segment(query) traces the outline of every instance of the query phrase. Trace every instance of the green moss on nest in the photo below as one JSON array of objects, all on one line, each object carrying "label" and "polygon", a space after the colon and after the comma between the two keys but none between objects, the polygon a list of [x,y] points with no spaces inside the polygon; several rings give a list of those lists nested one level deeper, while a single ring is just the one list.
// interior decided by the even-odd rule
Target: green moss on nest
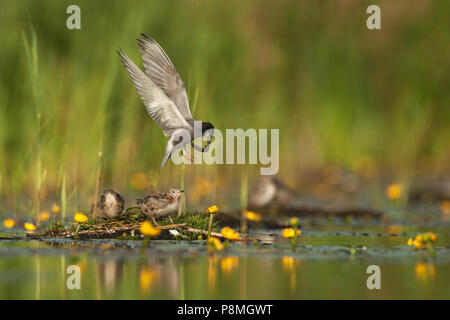
[{"label": "green moss on nest", "polygon": [[[92,234],[96,237],[101,238],[115,233],[117,239],[130,240],[140,239],[140,237],[131,235],[129,230],[138,230],[141,222],[150,219],[137,208],[130,208],[122,215],[116,218],[92,217],[85,223],[69,222],[65,224],[61,220],[51,223],[41,235],[43,237],[54,236],[75,237],[73,238],[81,237],[81,233],[86,232]],[[209,216],[203,213],[190,212],[177,218],[176,214],[172,216],[173,223],[168,216],[157,221],[160,226],[166,226],[174,224],[183,224],[187,227],[204,230],[208,230]],[[184,240],[196,240],[200,234],[187,231],[186,228],[176,228],[180,235],[173,236],[173,239]],[[219,228],[217,220],[213,224],[213,230],[215,231]]]},{"label": "green moss on nest", "polygon": [[57,232],[62,232],[66,230],[66,228],[63,221],[61,220],[56,220],[49,224],[46,230],[50,232],[59,233]]},{"label": "green moss on nest", "polygon": [[[208,230],[209,216],[203,213],[190,212],[178,217],[176,215],[172,217],[173,223],[177,224],[186,223],[187,226],[195,228],[204,230]],[[173,224],[168,217],[156,222],[158,222],[161,225],[168,225]],[[213,229],[215,232],[218,228],[218,221],[213,221]]]}]

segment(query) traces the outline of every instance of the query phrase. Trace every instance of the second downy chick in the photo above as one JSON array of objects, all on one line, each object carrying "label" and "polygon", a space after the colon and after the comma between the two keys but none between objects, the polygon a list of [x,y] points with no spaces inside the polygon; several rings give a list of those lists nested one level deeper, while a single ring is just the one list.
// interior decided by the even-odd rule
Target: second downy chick
[{"label": "second downy chick", "polygon": [[104,217],[113,218],[117,217],[123,212],[124,208],[124,200],[120,194],[112,190],[105,190],[102,195],[98,203],[98,207],[101,213]]}]

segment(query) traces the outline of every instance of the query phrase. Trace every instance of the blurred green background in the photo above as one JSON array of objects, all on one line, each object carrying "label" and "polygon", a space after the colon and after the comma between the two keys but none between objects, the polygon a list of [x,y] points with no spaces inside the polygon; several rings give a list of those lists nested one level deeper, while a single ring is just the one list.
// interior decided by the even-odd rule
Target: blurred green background
[{"label": "blurred green background", "polygon": [[[170,57],[186,84],[191,107],[196,100],[195,118],[211,122],[218,128],[280,128],[280,176],[293,185],[301,184],[304,176],[331,163],[373,178],[388,175],[409,179],[413,176],[440,177],[450,172],[450,85],[449,22],[450,2],[446,0],[396,1],[260,1],[75,1],[81,7],[81,30],[68,30],[66,9],[73,1],[7,1],[2,2],[0,14],[0,150],[0,194],[3,210],[31,210],[37,190],[42,201],[59,201],[61,194],[76,207],[87,207],[94,194],[99,166],[99,149],[103,144],[102,171],[102,187],[112,187],[127,195],[141,190],[179,184],[182,169],[170,163],[159,173],[166,138],[147,114],[128,76],[121,66],[116,50],[120,47],[141,67],[136,39],[142,31],[160,43]],[[234,166],[186,166],[186,185],[201,176],[212,183],[215,198],[239,181],[242,170]],[[380,4],[382,30],[366,29],[366,7],[371,4]],[[257,174],[256,166],[249,171]]]}]

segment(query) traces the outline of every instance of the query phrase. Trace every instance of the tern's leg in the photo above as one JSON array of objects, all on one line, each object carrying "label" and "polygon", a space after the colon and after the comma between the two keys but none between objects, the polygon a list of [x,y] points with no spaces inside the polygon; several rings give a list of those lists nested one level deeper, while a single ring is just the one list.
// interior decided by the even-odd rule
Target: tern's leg
[{"label": "tern's leg", "polygon": [[152,216],[152,220],[155,225],[158,226],[160,225],[156,222],[156,221],[154,216]]},{"label": "tern's leg", "polygon": [[[188,148],[184,148],[181,152],[182,152],[182,154],[187,161],[189,161],[189,163],[192,163],[194,159],[193,154],[186,149]],[[186,151],[186,155],[185,153]]]}]

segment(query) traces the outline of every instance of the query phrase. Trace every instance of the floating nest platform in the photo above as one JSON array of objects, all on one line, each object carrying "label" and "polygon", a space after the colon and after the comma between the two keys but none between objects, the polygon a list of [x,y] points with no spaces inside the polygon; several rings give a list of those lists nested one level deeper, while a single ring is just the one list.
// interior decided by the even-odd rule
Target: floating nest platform
[{"label": "floating nest platform", "polygon": [[[90,218],[88,222],[81,224],[72,222],[64,224],[60,221],[55,222],[48,226],[46,230],[39,232],[26,234],[28,238],[66,238],[82,240],[91,239],[111,239],[138,240],[144,237],[140,231],[141,224],[148,218],[138,210],[134,209],[129,209],[121,216],[117,218]],[[164,240],[168,239],[189,240],[197,240],[201,235],[204,239],[207,235],[209,217],[202,213],[192,213],[179,217],[173,217],[174,224],[167,218],[158,222],[159,226],[154,226],[162,230],[161,234],[154,239]],[[212,236],[223,238],[222,234],[216,231],[212,231]],[[213,226],[213,230],[218,228],[216,222]]]},{"label": "floating nest platform", "polygon": [[[66,238],[82,240],[89,239],[107,239],[138,240],[143,238],[140,229],[142,222],[148,218],[137,208],[128,208],[124,214],[117,218],[90,218],[87,223],[80,224],[73,222],[66,224],[60,221],[54,222],[41,232],[27,234],[27,238]],[[314,207],[301,207],[297,208],[289,208],[277,209],[276,214],[271,210],[260,210],[264,217],[262,221],[257,223],[248,220],[248,227],[252,229],[261,228],[274,230],[289,226],[279,216],[290,217],[294,216],[301,217],[310,217],[314,218],[330,216],[343,218],[348,217],[383,220],[387,217],[381,212],[368,209],[333,207],[328,208]],[[172,216],[173,222],[168,218],[158,221],[159,226],[155,226],[163,231],[156,239],[163,240],[197,240],[200,236],[206,239],[209,220],[208,214],[200,213],[189,213],[180,217]],[[212,236],[223,239],[222,233],[217,232],[220,227],[227,226],[238,229],[240,225],[240,211],[225,212],[219,212],[214,219]],[[251,240],[247,236],[245,240]],[[244,241],[244,237],[239,240]]]},{"label": "floating nest platform", "polygon": [[[88,239],[124,239],[135,240],[143,237],[140,231],[140,223],[136,224],[122,225],[114,225],[108,224],[98,225],[91,230],[71,231],[67,231],[57,232],[48,230],[35,234],[27,234],[27,237],[36,238],[67,238],[83,240]],[[200,235],[207,236],[207,231],[191,227],[184,223],[179,224],[173,224],[161,226],[155,226],[163,231],[161,233],[156,239],[163,240],[173,239],[178,237],[179,239],[192,240],[192,235],[197,237]],[[211,232],[212,236],[223,238],[222,234],[217,232]],[[180,236],[175,236],[170,233],[171,230],[176,230]],[[190,238],[187,234],[191,234]]]}]

